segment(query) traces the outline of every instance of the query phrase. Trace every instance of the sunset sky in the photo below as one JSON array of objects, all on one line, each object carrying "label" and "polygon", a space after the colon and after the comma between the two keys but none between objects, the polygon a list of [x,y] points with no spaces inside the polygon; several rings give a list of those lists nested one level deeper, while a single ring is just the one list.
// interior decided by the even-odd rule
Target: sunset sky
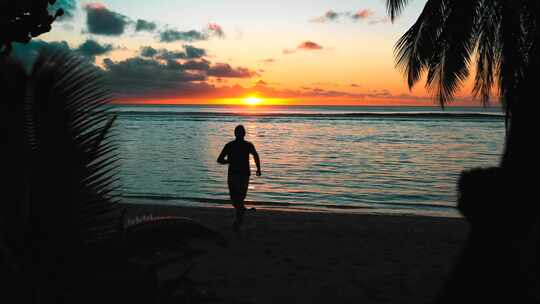
[{"label": "sunset sky", "polygon": [[[271,1],[253,0],[204,0],[194,1],[160,0],[153,1],[131,0],[86,1],[62,0],[57,4],[67,11],[66,17],[54,24],[51,32],[43,35],[23,48],[17,47],[15,52],[30,58],[33,50],[46,43],[53,43],[76,51],[104,70],[121,102],[140,103],[249,103],[279,104],[434,105],[422,82],[409,92],[402,75],[394,66],[393,45],[416,19],[426,1],[412,1],[402,16],[392,23],[387,18],[384,0],[340,1],[318,0]],[[470,81],[459,95],[457,104],[479,105],[474,101],[470,101]]]}]

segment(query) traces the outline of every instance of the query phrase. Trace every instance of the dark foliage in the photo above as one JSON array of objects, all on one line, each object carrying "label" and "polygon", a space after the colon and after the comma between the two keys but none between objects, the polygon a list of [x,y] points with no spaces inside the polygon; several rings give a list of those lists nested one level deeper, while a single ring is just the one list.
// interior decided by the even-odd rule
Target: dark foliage
[{"label": "dark foliage", "polygon": [[[420,80],[422,74],[427,73],[426,86],[432,90],[440,104],[444,105],[452,100],[455,94],[470,74],[470,70],[474,67],[476,71],[473,93],[481,98],[482,103],[489,102],[492,89],[497,85],[503,102],[511,106],[517,84],[523,79],[525,70],[533,54],[531,46],[536,30],[535,2],[528,0],[508,1],[474,0],[428,0],[416,23],[400,38],[396,45],[397,66],[403,69],[410,87]],[[409,1],[403,0],[387,0],[387,7],[393,19],[398,15]]]},{"label": "dark foliage", "polygon": [[0,56],[10,53],[12,42],[28,43],[31,39],[51,30],[51,25],[57,17],[61,17],[64,13],[62,9],[57,10],[54,16],[50,15],[48,9],[49,4],[53,5],[57,0],[19,0],[15,1],[7,0],[0,0]]},{"label": "dark foliage", "polygon": [[[397,43],[396,48],[397,65],[402,68],[411,87],[427,74],[426,86],[433,90],[438,101],[442,106],[451,101],[474,66],[476,70],[473,92],[486,104],[489,100],[493,88],[497,86],[507,119],[507,132],[505,148],[500,167],[462,172],[458,185],[459,200],[458,207],[471,225],[471,232],[456,266],[439,298],[437,303],[477,302],[538,303],[540,299],[538,293],[540,278],[540,207],[536,200],[535,174],[540,172],[537,150],[533,148],[538,110],[537,100],[538,72],[540,65],[540,2],[535,0],[428,0],[419,18]],[[399,14],[409,0],[387,0],[387,6],[392,18]]]},{"label": "dark foliage", "polygon": [[498,302],[515,303],[538,303],[540,299],[538,292],[540,285],[540,240],[538,236],[538,223],[533,220],[538,216],[529,210],[517,208],[512,209],[507,207],[507,202],[527,198],[517,194],[532,185],[513,182],[511,174],[504,168],[495,167],[493,168],[479,168],[462,172],[458,184],[459,198],[457,206],[471,224],[471,230],[460,257],[436,303],[456,303],[461,302],[484,303]]},{"label": "dark foliage", "polygon": [[[61,50],[44,49],[40,54],[30,73],[26,74],[21,65],[7,58],[3,58],[0,73],[4,98],[0,104],[1,109],[0,131],[6,143],[0,153],[3,169],[3,199],[0,209],[0,279],[5,282],[2,286],[16,295],[20,303],[93,303],[107,301],[139,303],[153,303],[161,296],[166,297],[179,286],[169,283],[160,283],[157,276],[157,268],[172,262],[187,262],[201,253],[190,249],[188,239],[205,239],[225,246],[225,240],[220,235],[191,219],[179,218],[156,219],[125,228],[124,210],[119,203],[116,173],[118,156],[111,131],[115,118],[108,109],[112,96],[103,86],[100,71],[82,58]],[[157,257],[157,252],[169,252],[168,260]]]}]

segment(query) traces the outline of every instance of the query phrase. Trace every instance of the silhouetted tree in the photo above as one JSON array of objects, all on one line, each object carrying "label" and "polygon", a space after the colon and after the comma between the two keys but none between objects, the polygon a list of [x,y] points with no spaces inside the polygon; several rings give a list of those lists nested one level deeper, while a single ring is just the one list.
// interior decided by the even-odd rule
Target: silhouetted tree
[{"label": "silhouetted tree", "polygon": [[[224,246],[226,242],[220,235],[193,220],[178,217],[154,218],[129,224],[124,219],[124,208],[119,202],[117,170],[118,155],[113,135],[109,132],[116,120],[109,110],[112,94],[103,87],[101,71],[85,60],[66,51],[45,49],[40,53],[30,73],[26,73],[21,64],[4,57],[0,71],[0,80],[3,89],[0,105],[0,133],[3,143],[0,153],[2,187],[2,202],[0,206],[0,289],[0,302],[8,301],[10,293],[20,303],[86,303],[109,302],[154,303],[160,295],[171,293],[160,287],[155,268],[164,263],[151,255],[159,252],[170,252],[169,261],[192,257],[186,240],[193,238],[215,241]],[[177,287],[168,283],[167,289]]]},{"label": "silhouetted tree", "polygon": [[[527,116],[525,112],[531,109],[533,102],[526,98],[531,93],[527,87],[525,79],[534,80],[537,72],[534,67],[540,56],[537,45],[540,41],[537,26],[540,10],[538,1],[530,0],[505,1],[501,0],[428,0],[418,19],[413,25],[398,41],[396,47],[397,66],[402,69],[410,89],[421,79],[422,75],[427,74],[426,87],[435,93],[435,97],[442,106],[452,101],[454,94],[468,77],[472,68],[476,70],[473,93],[480,98],[484,104],[488,103],[493,87],[498,87],[501,100],[509,121],[509,131],[506,149],[501,165],[509,168],[517,166],[516,162],[524,161],[519,155],[531,149],[524,149],[523,145],[529,146],[529,138],[526,143],[517,138],[528,129],[521,129],[521,125]],[[387,7],[392,20],[396,18],[410,0],[387,0]]]},{"label": "silhouetted tree", "polygon": [[57,17],[61,16],[65,13],[62,9],[58,9],[54,15],[50,15],[48,9],[48,4],[53,5],[57,0],[19,0],[15,1],[9,0],[0,0],[0,56],[10,53],[12,42],[27,43],[33,38],[38,36],[51,30],[51,25]]},{"label": "silhouetted tree", "polygon": [[[540,0],[428,0],[419,18],[396,44],[396,62],[406,75],[408,86],[412,87],[426,74],[426,87],[433,92],[441,107],[451,102],[455,93],[469,76],[471,70],[475,70],[473,93],[485,104],[489,101],[493,89],[497,87],[507,120],[507,133],[504,152],[500,167],[463,172],[458,185],[460,194],[458,206],[467,219],[471,222],[471,233],[453,276],[441,298],[443,302],[470,300],[488,302],[498,300],[524,303],[532,300],[539,283],[538,255],[539,219],[534,180],[528,173],[538,174],[538,150],[530,148],[537,136],[530,133],[536,129],[538,72],[540,67]],[[386,4],[392,21],[401,13],[410,0],[387,0]]]}]

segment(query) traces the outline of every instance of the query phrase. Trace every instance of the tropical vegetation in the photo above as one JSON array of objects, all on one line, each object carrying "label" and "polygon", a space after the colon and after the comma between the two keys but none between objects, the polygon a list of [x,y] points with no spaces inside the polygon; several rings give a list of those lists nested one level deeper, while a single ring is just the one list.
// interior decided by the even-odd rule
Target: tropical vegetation
[{"label": "tropical vegetation", "polygon": [[[439,303],[452,303],[464,301],[481,302],[517,302],[521,303],[538,302],[540,298],[538,291],[540,279],[540,223],[533,176],[539,169],[536,149],[531,149],[536,137],[537,106],[536,95],[540,62],[540,2],[532,0],[428,0],[417,20],[396,44],[396,64],[404,73],[410,88],[425,77],[426,85],[440,105],[444,106],[452,101],[456,93],[474,71],[473,95],[480,98],[481,103],[487,104],[496,89],[505,114],[507,130],[504,153],[499,167],[478,168],[462,173],[458,183],[458,207],[471,224],[471,232],[455,268],[439,298]],[[411,0],[386,0],[388,12],[392,20],[398,17]]]},{"label": "tropical vegetation", "polygon": [[[404,72],[408,84],[411,88],[425,76],[427,88],[431,90],[439,103],[443,106],[451,102],[457,92],[473,71],[475,72],[473,93],[486,105],[490,100],[493,92],[497,89],[508,120],[508,134],[505,153],[501,165],[506,168],[514,168],[522,165],[531,166],[520,162],[529,162],[533,157],[528,148],[530,141],[524,134],[529,132],[532,125],[534,101],[536,74],[540,59],[539,45],[540,41],[540,33],[537,29],[540,12],[540,2],[532,0],[428,0],[418,19],[396,44],[396,64]],[[388,12],[392,20],[398,17],[410,0],[386,0]]]},{"label": "tropical vegetation", "polygon": [[[159,278],[158,271],[161,267],[176,263],[189,265],[201,253],[190,246],[189,239],[202,239],[226,246],[226,241],[222,236],[191,219],[176,216],[128,218],[127,210],[121,202],[118,177],[119,158],[113,132],[116,116],[109,110],[114,97],[105,87],[101,71],[86,60],[64,50],[54,49],[43,49],[29,71],[23,65],[9,56],[12,42],[29,42],[32,38],[50,30],[53,20],[62,14],[61,9],[52,16],[48,14],[48,4],[55,1],[2,1],[0,5],[0,84],[2,89],[0,131],[4,143],[0,153],[2,185],[2,202],[0,206],[0,280],[2,288],[2,300],[20,303],[95,303],[99,302],[164,303],[195,300],[197,295],[192,289],[193,283],[185,277],[186,271],[164,281]],[[180,289],[185,291],[181,298],[176,295]]]}]

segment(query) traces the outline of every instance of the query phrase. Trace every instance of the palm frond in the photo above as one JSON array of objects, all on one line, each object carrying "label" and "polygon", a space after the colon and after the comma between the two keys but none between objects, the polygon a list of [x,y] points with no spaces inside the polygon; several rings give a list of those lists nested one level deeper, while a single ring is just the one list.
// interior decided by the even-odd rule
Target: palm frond
[{"label": "palm frond", "polygon": [[442,28],[442,32],[438,38],[434,52],[435,56],[431,58],[428,64],[428,71],[426,85],[430,91],[434,92],[438,103],[443,106],[452,100],[456,91],[469,75],[469,63],[475,49],[477,38],[477,33],[475,25],[479,9],[479,1],[467,0],[460,1],[447,1],[446,5],[446,14]]},{"label": "palm frond", "polygon": [[32,146],[32,176],[33,214],[39,226],[33,228],[44,230],[48,238],[60,238],[67,243],[87,244],[109,237],[113,237],[114,227],[120,228],[116,191],[115,177],[117,161],[115,150],[110,140],[105,139],[115,119],[108,113],[108,105],[112,99],[111,94],[104,88],[99,71],[85,62],[82,58],[60,51],[45,50],[39,56],[34,66],[31,81],[33,101],[31,110],[28,114],[33,127],[29,129],[34,139]]},{"label": "palm frond", "polygon": [[396,67],[402,69],[407,79],[410,90],[420,78],[427,67],[429,62],[435,55],[434,51],[436,42],[439,38],[443,23],[445,11],[445,0],[429,0],[426,4],[421,14],[415,23],[398,41],[395,47]]},{"label": "palm frond", "polygon": [[480,13],[477,23],[478,38],[477,51],[475,80],[472,94],[476,97],[480,96],[481,103],[486,105],[490,102],[491,91],[495,83],[501,59],[501,47],[498,35],[500,23],[500,14],[496,2],[490,1],[484,1]]},{"label": "palm frond", "polygon": [[387,11],[390,16],[392,21],[394,21],[397,16],[403,11],[404,7],[408,4],[410,0],[386,0],[386,3]]}]

